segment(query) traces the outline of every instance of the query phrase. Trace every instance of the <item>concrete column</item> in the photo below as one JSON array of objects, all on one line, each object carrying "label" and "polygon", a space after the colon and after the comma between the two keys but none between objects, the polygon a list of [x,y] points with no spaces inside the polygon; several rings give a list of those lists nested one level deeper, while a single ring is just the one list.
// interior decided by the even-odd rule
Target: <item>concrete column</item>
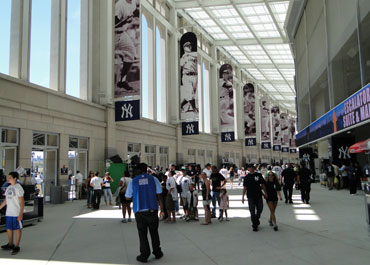
[{"label": "concrete column", "polygon": [[115,111],[113,107],[108,107],[106,111],[106,120],[107,128],[106,126],[105,146],[105,157],[108,158],[112,156],[117,155],[117,151],[116,132]]},{"label": "concrete column", "polygon": [[24,168],[31,168],[31,157],[33,138],[33,131],[28,129],[20,129],[20,134],[19,149],[19,165],[23,167]]},{"label": "concrete column", "polygon": [[29,70],[29,46],[30,24],[30,10],[31,12],[30,0],[13,0],[11,10],[11,22],[10,51],[9,74],[14,77],[19,78],[23,80],[28,81]]},{"label": "concrete column", "polygon": [[[218,68],[216,64],[211,64],[210,71],[210,99],[211,123],[211,132],[215,134],[219,134],[220,132],[220,128],[219,107],[219,98],[218,77]],[[210,48],[210,53],[212,58],[216,60],[216,56],[217,52],[215,45]]]},{"label": "concrete column", "polygon": [[88,0],[81,0],[81,25],[80,54],[80,98],[90,101],[92,100],[92,62],[91,58],[93,57],[92,48],[92,40],[93,36],[92,31],[92,22],[93,10],[92,8],[93,2]]},{"label": "concrete column", "polygon": [[182,133],[182,129],[181,125],[178,125],[176,129],[176,134],[177,138],[176,145],[176,164],[183,164],[184,152],[183,148]]},{"label": "concrete column", "polygon": [[51,30],[50,53],[50,89],[61,92],[61,93],[65,94],[66,90],[65,85],[66,63],[66,22],[67,4],[67,0],[62,0],[58,1],[52,1],[51,12],[51,17],[53,18],[51,21]]}]

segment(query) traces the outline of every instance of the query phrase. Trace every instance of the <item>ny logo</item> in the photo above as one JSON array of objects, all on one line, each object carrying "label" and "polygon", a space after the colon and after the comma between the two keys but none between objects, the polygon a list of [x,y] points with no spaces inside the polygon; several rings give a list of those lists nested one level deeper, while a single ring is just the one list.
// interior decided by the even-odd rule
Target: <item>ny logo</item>
[{"label": "ny logo", "polygon": [[224,140],[225,138],[225,141],[231,141],[231,134],[230,133],[226,133],[225,136]]},{"label": "ny logo", "polygon": [[250,146],[254,145],[254,143],[253,139],[249,139],[248,142],[249,147]]},{"label": "ny logo", "polygon": [[133,116],[132,112],[133,106],[130,104],[124,104],[122,107],[122,113],[121,118],[126,118],[124,119],[132,118]]},{"label": "ny logo", "polygon": [[[342,145],[342,147],[338,149],[339,153],[339,159],[346,159],[350,159],[351,157],[349,153],[349,149],[348,145],[347,147],[343,147]],[[343,155],[343,158],[342,157]]]},{"label": "ny logo", "polygon": [[194,128],[194,124],[187,124],[186,127],[186,134],[194,134],[195,133]]},{"label": "ny logo", "polygon": [[268,143],[264,143],[263,146],[263,147],[267,149],[268,147],[269,149],[269,144]]}]

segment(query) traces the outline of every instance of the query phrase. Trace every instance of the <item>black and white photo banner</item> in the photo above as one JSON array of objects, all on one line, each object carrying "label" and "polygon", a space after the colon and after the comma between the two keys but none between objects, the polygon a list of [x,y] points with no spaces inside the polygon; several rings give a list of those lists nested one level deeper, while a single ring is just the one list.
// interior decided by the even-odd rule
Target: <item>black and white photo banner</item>
[{"label": "black and white photo banner", "polygon": [[271,108],[272,122],[272,127],[273,145],[273,150],[276,151],[280,151],[281,149],[281,135],[280,116],[280,107],[278,106],[274,106]]},{"label": "black and white photo banner", "polygon": [[[281,143],[282,147],[289,147],[289,123],[287,113],[281,113],[280,116],[280,124],[281,134],[280,132]],[[286,148],[283,150],[287,150]]]},{"label": "black and white photo banner", "polygon": [[296,120],[294,118],[290,118],[289,121],[289,143],[290,141],[289,146],[292,147],[296,147]]},{"label": "black and white photo banner", "polygon": [[255,92],[254,85],[250,83],[247,83],[243,88],[243,94],[244,116],[244,120],[245,142],[245,146],[255,146],[257,145],[256,136],[256,126],[255,105]]},{"label": "black and white photo banner", "polygon": [[221,142],[231,142],[235,141],[235,121],[234,100],[233,77],[233,67],[229,64],[224,64],[220,67],[219,74],[219,104],[220,112],[221,134]]},{"label": "black and white photo banner", "polygon": [[263,96],[260,100],[260,119],[261,139],[262,149],[271,149],[271,127],[270,110],[270,106],[269,97],[267,96]]},{"label": "black and white photo banner", "polygon": [[[140,119],[140,80],[141,82],[140,73],[140,52],[141,48],[140,27],[140,0],[135,0],[129,1],[123,0],[115,1],[115,36],[114,71],[114,96],[115,100],[121,102],[118,106],[131,106],[124,113],[132,114],[135,119]],[[122,108],[114,110],[116,111],[116,118],[122,116]],[[127,119],[121,118],[115,121],[130,120],[134,120],[131,118]],[[133,100],[138,101],[133,104]],[[125,104],[126,100],[130,102]]]},{"label": "black and white photo banner", "polygon": [[192,135],[199,134],[199,113],[198,90],[198,69],[197,38],[195,34],[191,32],[187,32],[181,37],[180,42],[180,116],[182,123],[182,131],[183,135]]}]

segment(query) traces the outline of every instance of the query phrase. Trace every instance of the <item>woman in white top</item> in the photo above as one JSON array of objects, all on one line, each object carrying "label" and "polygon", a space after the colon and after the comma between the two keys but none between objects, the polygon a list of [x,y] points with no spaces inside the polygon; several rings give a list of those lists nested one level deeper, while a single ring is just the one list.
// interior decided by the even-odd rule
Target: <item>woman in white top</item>
[{"label": "woman in white top", "polygon": [[103,188],[104,200],[107,206],[108,202],[108,198],[109,200],[109,205],[113,205],[112,203],[112,199],[111,184],[114,180],[111,177],[109,173],[110,172],[106,172],[103,181]]}]

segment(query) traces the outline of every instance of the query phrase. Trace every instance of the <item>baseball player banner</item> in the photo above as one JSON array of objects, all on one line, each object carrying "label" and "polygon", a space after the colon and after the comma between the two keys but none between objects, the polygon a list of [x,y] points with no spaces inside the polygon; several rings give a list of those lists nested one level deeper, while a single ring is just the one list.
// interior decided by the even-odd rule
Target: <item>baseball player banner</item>
[{"label": "baseball player banner", "polygon": [[219,97],[220,95],[219,104],[220,111],[221,133],[221,138],[222,142],[231,142],[235,141],[234,122],[235,124],[234,98],[233,100],[234,93],[233,84],[233,67],[229,64],[224,64],[220,67],[219,74]]},{"label": "baseball player banner", "polygon": [[289,146],[292,147],[296,147],[296,122],[294,118],[290,118],[289,121]]},{"label": "baseball player banner", "polygon": [[272,122],[272,126],[273,144],[273,150],[276,151],[280,151],[281,147],[281,135],[280,116],[280,107],[278,106],[274,106],[271,108]]},{"label": "baseball player banner", "polygon": [[289,147],[289,123],[287,113],[281,113],[280,116],[280,131],[281,145],[284,147]]},{"label": "baseball player banner", "polygon": [[[130,100],[131,103],[127,103],[126,106],[130,105],[129,114],[133,113],[134,117],[138,112],[140,117],[140,52],[141,48],[140,37],[140,0],[135,0],[129,1],[123,0],[115,1],[115,39],[114,43],[115,47],[114,62],[114,98],[118,100]],[[122,109],[116,109],[116,118],[121,116]],[[131,118],[120,118],[115,121],[127,120],[131,120]],[[134,104],[131,104],[133,99],[139,101]]]},{"label": "baseball player banner", "polygon": [[197,38],[195,34],[191,32],[187,32],[181,37],[180,42],[180,116],[182,121],[183,135],[190,135],[199,134],[199,113],[198,90],[197,92],[198,84],[198,79],[197,42]]},{"label": "baseball player banner", "polygon": [[[247,83],[243,88],[243,95],[244,115],[244,119],[245,141],[245,145],[247,146],[254,146],[256,145],[256,126],[255,107],[255,92],[254,85],[250,83]],[[255,143],[254,145],[251,143]],[[250,140],[252,141],[247,141]]]}]

